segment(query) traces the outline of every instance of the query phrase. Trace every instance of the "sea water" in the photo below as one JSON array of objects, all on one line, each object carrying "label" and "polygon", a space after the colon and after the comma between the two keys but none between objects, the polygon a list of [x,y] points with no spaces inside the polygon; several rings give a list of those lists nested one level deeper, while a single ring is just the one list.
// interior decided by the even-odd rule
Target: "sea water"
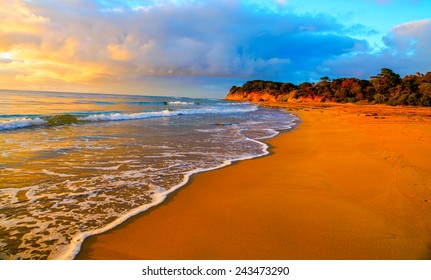
[{"label": "sea water", "polygon": [[169,193],[186,184],[192,174],[222,167],[236,161],[262,156],[268,153],[268,146],[262,141],[294,126],[298,118],[282,110],[258,107],[254,104],[213,99],[203,99],[69,93],[8,91],[4,90],[0,92],[0,259],[73,259],[85,237],[108,230],[121,223],[128,218],[161,202]]}]

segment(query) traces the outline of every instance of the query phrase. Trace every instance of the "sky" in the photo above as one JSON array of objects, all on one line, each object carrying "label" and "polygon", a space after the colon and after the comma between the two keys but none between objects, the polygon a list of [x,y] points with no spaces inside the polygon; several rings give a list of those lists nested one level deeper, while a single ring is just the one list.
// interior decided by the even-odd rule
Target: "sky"
[{"label": "sky", "polygon": [[224,97],[232,86],[256,79],[295,83],[319,81],[320,77],[355,77],[365,79],[380,72],[384,66],[403,76],[431,71],[431,0],[269,0],[265,1],[215,0],[167,0],[163,1],[141,0],[0,0],[0,89],[37,90],[204,97]]}]

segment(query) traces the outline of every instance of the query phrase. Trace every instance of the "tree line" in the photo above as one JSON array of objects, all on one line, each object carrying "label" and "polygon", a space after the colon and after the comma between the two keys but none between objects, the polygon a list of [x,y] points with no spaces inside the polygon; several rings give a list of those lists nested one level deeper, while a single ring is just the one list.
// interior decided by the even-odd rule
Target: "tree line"
[{"label": "tree line", "polygon": [[327,77],[323,77],[316,83],[304,82],[298,85],[287,82],[287,83],[257,80],[249,81],[240,87],[236,86],[232,87],[228,95],[239,96],[245,99],[248,94],[253,93],[266,93],[272,96],[279,101],[287,101],[293,99],[317,100],[323,102],[359,103],[397,105],[431,106],[431,71],[425,74],[419,73],[412,75],[407,75],[402,78],[390,69],[386,68],[382,68],[380,73],[375,76],[371,76],[369,80],[365,80],[354,78],[339,78],[331,80]]}]

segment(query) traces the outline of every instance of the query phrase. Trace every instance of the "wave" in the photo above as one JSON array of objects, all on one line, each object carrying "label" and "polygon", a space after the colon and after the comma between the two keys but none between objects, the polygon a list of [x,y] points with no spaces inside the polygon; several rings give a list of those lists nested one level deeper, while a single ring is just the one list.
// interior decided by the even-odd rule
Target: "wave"
[{"label": "wave", "polygon": [[127,114],[116,113],[114,114],[95,114],[84,117],[79,118],[79,120],[84,121],[89,121],[93,122],[100,121],[110,121],[131,120],[136,120],[150,118],[154,117],[171,116],[173,112],[168,110],[162,110],[164,111],[146,112]]},{"label": "wave", "polygon": [[269,146],[263,142],[246,137],[246,140],[256,143],[260,146],[260,153],[244,155],[236,158],[225,160],[213,166],[204,168],[199,167],[184,173],[183,176],[182,181],[166,190],[159,188],[154,191],[152,198],[152,202],[147,204],[142,205],[118,217],[113,221],[103,227],[97,229],[75,234],[71,240],[69,246],[65,246],[65,250],[52,255],[53,259],[68,260],[74,259],[80,251],[82,244],[87,237],[102,233],[114,228],[123,223],[130,218],[151,208],[163,202],[168,196],[188,183],[192,175],[213,170],[219,169],[239,161],[261,157],[269,154]]},{"label": "wave", "polygon": [[199,103],[193,102],[176,101],[175,101],[170,101],[166,103],[171,106],[182,106],[187,105],[185,106],[190,105],[199,105]]},{"label": "wave", "polygon": [[24,118],[12,119],[0,121],[0,130],[11,130],[36,126],[53,126],[68,125],[78,123],[79,119],[75,116],[67,114],[63,114],[65,115],[60,115],[40,117],[33,118],[29,117]]},{"label": "wave", "polygon": [[0,131],[5,130],[12,130],[22,128],[41,126],[57,126],[75,124],[83,122],[119,121],[130,120],[136,120],[159,117],[168,117],[185,115],[208,114],[220,114],[239,113],[255,111],[259,108],[256,106],[245,106],[211,106],[186,109],[153,111],[134,113],[96,113],[85,116],[81,114],[74,115],[72,114],[68,114],[31,118],[23,118],[0,121]]},{"label": "wave", "polygon": [[46,118],[47,124],[50,126],[57,126],[61,125],[74,124],[79,122],[78,118],[76,116],[68,114],[63,114],[65,115],[58,115],[47,117]]},{"label": "wave", "polygon": [[98,114],[90,115],[85,117],[79,118],[79,120],[86,121],[110,121],[131,120],[135,120],[151,118],[156,117],[165,117],[185,115],[206,114],[221,114],[234,113],[249,112],[257,110],[257,106],[251,106],[243,108],[238,107],[236,108],[231,108],[215,106],[210,106],[208,107],[199,108],[193,109],[188,109],[170,110],[166,109],[161,111],[155,111],[145,112],[126,114],[117,113],[113,114]]},{"label": "wave", "polygon": [[163,101],[157,102],[153,101],[153,102],[134,101],[132,102],[125,102],[125,104],[130,105],[148,106],[163,105],[168,105],[168,102]]},{"label": "wave", "polygon": [[45,125],[47,124],[47,121],[42,119],[38,117],[37,117],[33,119],[27,118],[15,119],[3,121],[0,121],[0,131],[3,130],[11,130],[20,128],[24,128],[32,126],[36,126]]},{"label": "wave", "polygon": [[112,105],[116,104],[115,102],[105,101],[92,101],[93,104],[102,105]]},{"label": "wave", "polygon": [[40,117],[42,115],[36,114],[9,114],[11,115],[3,114],[5,115],[0,115],[0,119],[24,119]]},{"label": "wave", "polygon": [[134,101],[132,102],[125,102],[125,104],[130,105],[149,106],[185,106],[196,105],[200,105],[199,102],[195,102],[175,101]]}]

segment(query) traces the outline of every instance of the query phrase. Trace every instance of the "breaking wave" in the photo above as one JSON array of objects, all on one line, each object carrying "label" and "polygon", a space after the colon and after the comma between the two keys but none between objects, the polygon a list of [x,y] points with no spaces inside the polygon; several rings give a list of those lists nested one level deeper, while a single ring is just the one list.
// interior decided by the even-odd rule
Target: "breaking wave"
[{"label": "breaking wave", "polygon": [[[83,113],[58,115],[52,116],[43,116],[12,119],[4,120],[0,121],[0,131],[5,130],[11,130],[23,128],[42,126],[57,126],[74,124],[84,122],[113,121],[138,120],[159,117],[168,117],[185,115],[204,114],[225,114],[234,113],[249,112],[257,110],[257,106],[240,104],[242,105],[236,106],[205,106],[186,109],[181,109],[175,110],[169,109],[165,109],[157,111],[148,111],[136,113],[92,113],[84,116]],[[183,102],[178,103],[174,102],[175,104],[182,105]]]}]

